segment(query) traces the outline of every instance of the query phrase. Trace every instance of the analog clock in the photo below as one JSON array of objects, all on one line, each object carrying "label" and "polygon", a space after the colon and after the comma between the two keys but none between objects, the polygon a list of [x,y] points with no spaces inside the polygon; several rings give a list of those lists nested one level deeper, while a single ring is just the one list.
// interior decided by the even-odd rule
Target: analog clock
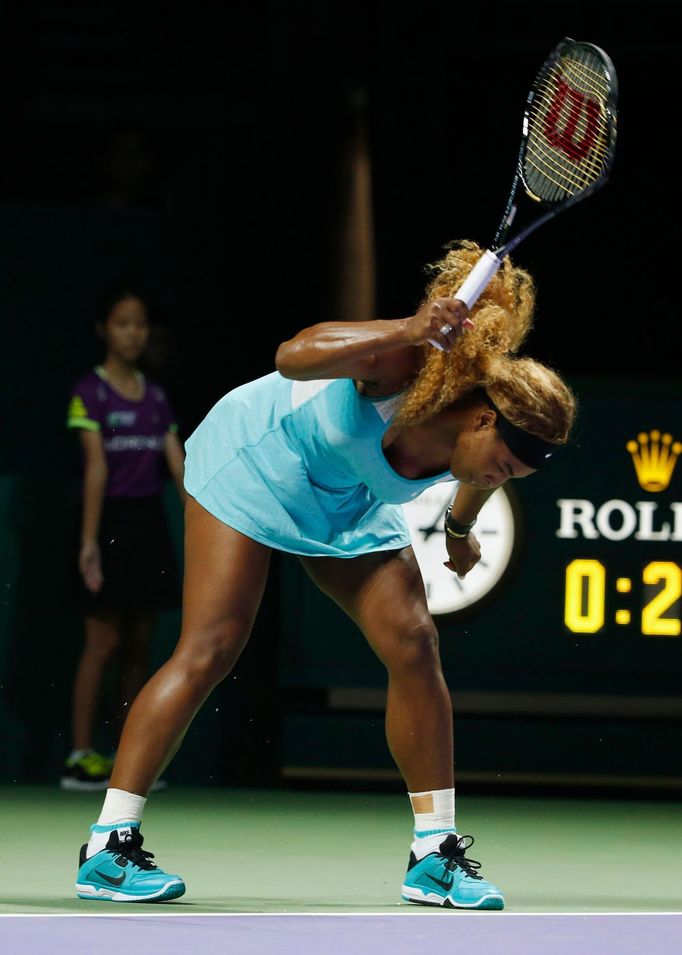
[{"label": "analog clock", "polygon": [[413,546],[424,580],[429,610],[434,615],[454,613],[471,606],[489,594],[503,578],[510,564],[515,544],[515,522],[511,499],[505,487],[498,488],[481,510],[473,531],[481,545],[481,561],[462,579],[442,565],[448,558],[443,527],[445,512],[454,495],[454,484],[449,482],[435,485],[407,504],[403,508],[412,539]]}]

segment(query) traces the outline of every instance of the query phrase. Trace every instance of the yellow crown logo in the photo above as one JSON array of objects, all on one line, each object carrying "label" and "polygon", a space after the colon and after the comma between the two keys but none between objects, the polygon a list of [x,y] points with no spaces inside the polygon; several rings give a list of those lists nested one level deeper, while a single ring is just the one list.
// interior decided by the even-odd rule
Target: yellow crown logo
[{"label": "yellow crown logo", "polygon": [[682,451],[682,443],[673,440],[672,436],[666,432],[663,436],[659,430],[653,430],[648,434],[640,433],[636,440],[630,440],[625,446],[632,456],[639,484],[645,490],[652,492],[659,492],[666,489],[670,482],[678,457]]}]

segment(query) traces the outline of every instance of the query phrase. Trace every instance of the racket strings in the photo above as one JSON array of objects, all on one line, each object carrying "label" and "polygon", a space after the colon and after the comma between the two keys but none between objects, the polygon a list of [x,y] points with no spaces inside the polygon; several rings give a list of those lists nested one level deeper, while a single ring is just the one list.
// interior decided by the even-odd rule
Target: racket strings
[{"label": "racket strings", "polygon": [[[560,71],[555,70],[537,91],[529,119],[529,145],[527,160],[531,171],[541,178],[536,184],[541,190],[541,198],[554,198],[555,192],[572,194],[583,189],[600,176],[608,151],[608,126],[603,109],[593,96],[588,100],[581,91],[575,89],[575,83],[568,83]],[[542,176],[547,177],[550,193],[542,194]]]},{"label": "racket strings", "polygon": [[581,48],[559,58],[541,77],[533,94],[528,113],[528,135],[524,161],[524,179],[527,190],[532,197],[547,202],[555,202],[577,195],[598,180],[605,173],[610,153],[611,130],[607,106],[611,89],[608,75],[604,73],[602,62],[589,50]]},{"label": "racket strings", "polygon": [[[573,99],[573,105],[565,105],[570,96],[562,92],[562,87],[555,87],[551,94],[547,91],[545,99],[564,96],[559,111],[543,112],[539,108],[536,122],[544,127],[545,137],[536,145],[540,150],[547,149],[546,142],[553,143],[548,137],[548,125],[554,138],[561,140],[561,129],[565,131],[567,140],[563,145],[563,154],[569,157],[584,158],[588,164],[596,158],[603,159],[608,153],[608,124],[603,113],[598,110],[597,106],[588,104],[587,108],[580,111],[585,115],[582,120],[575,121],[571,114],[576,105]],[[554,154],[558,151],[554,147],[550,152]]]},{"label": "racket strings", "polygon": [[546,89],[541,89],[535,100],[535,109],[531,111],[528,157],[531,167],[547,176],[551,184],[571,194],[586,187],[601,174],[608,151],[608,125],[603,111],[594,100],[586,101],[578,96],[572,86],[568,86],[563,79],[554,78],[555,82],[547,84]]},{"label": "racket strings", "polygon": [[[575,59],[565,58],[558,64],[564,75],[560,81],[568,85],[573,95],[577,95],[597,106],[602,106],[602,112],[609,97],[609,84],[603,73],[600,74],[593,70],[586,71],[582,68],[586,65]],[[584,135],[587,131],[589,123],[589,112],[583,108],[578,115],[577,130]],[[558,79],[559,68],[554,75]]]},{"label": "racket strings", "polygon": [[574,108],[578,108],[574,119],[576,138],[584,135],[588,132],[591,125],[593,113],[605,102],[605,96],[596,88],[583,91],[570,75],[566,74],[562,77],[557,70],[551,77],[551,82],[545,84],[542,90],[542,95],[549,97],[550,110],[556,97],[560,97],[559,118],[567,122],[572,118],[571,114]]},{"label": "racket strings", "polygon": [[[546,110],[539,109],[535,118],[536,125],[542,132],[537,136],[532,128],[525,160],[532,168],[546,176],[550,183],[571,193],[583,189],[601,175],[608,153],[608,127],[604,118],[593,107],[590,113],[591,122],[586,121],[572,123],[570,108],[563,103],[561,109],[553,115]],[[551,92],[547,92],[543,99],[550,102],[558,91],[556,85]],[[571,130],[571,138],[566,142],[562,140],[561,130]],[[545,131],[549,124],[554,132],[553,141],[549,140]]]},{"label": "racket strings", "polygon": [[573,81],[578,89],[583,86],[582,92],[597,95],[606,100],[610,92],[610,85],[601,65],[591,53],[588,61],[597,62],[599,69],[591,69],[587,59],[580,59],[575,56],[565,57],[560,61],[567,74]]}]

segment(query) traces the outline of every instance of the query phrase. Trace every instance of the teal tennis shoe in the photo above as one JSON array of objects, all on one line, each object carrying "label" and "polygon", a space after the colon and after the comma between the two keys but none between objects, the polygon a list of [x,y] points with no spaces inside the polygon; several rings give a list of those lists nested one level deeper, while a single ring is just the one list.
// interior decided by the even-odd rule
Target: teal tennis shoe
[{"label": "teal tennis shoe", "polygon": [[138,827],[131,826],[112,830],[105,849],[86,859],[87,844],[81,847],[76,885],[76,895],[83,899],[123,902],[151,902],[168,901],[182,896],[186,889],[184,881],[178,876],[166,873],[151,861],[153,854],[142,849],[143,840]]},{"label": "teal tennis shoe", "polygon": [[504,908],[504,898],[499,888],[485,880],[478,874],[481,864],[475,860],[465,858],[465,853],[474,842],[473,836],[459,836],[453,833],[448,835],[441,844],[437,852],[432,852],[419,861],[411,852],[401,896],[406,901],[424,905],[472,909],[500,910]]}]

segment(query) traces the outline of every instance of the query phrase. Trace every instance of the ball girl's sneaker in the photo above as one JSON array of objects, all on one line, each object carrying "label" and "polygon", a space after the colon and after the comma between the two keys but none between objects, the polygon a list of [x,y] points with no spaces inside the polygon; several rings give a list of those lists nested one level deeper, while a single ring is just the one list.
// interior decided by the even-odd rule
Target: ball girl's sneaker
[{"label": "ball girl's sneaker", "polygon": [[96,752],[90,751],[75,759],[69,758],[65,764],[60,782],[61,789],[76,791],[94,791],[105,790],[108,786],[114,761]]}]

